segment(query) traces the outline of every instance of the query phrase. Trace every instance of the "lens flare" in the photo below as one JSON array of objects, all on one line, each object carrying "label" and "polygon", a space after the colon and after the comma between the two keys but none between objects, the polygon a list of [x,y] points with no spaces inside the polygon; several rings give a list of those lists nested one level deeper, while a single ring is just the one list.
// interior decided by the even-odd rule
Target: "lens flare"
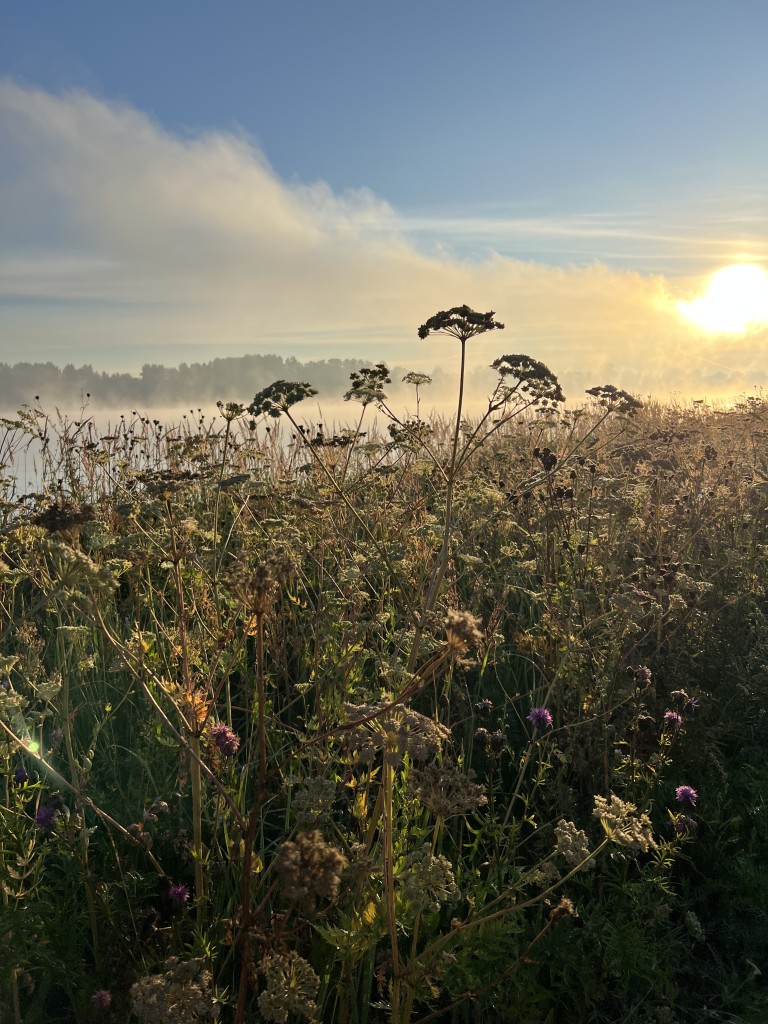
[{"label": "lens flare", "polygon": [[705,293],[689,301],[678,301],[676,305],[681,314],[692,323],[711,333],[741,334],[752,328],[768,325],[768,276],[761,267],[750,264],[740,264],[727,267],[717,272],[710,278]]}]

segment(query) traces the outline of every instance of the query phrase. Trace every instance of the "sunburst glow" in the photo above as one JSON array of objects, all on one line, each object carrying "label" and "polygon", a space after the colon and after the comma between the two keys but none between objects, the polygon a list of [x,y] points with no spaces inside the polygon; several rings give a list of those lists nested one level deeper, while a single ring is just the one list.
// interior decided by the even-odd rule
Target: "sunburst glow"
[{"label": "sunburst glow", "polygon": [[706,291],[700,296],[689,301],[680,301],[676,305],[685,318],[708,332],[717,333],[742,333],[754,326],[768,325],[768,276],[761,267],[749,264],[739,264],[727,267],[714,274],[709,280]]}]

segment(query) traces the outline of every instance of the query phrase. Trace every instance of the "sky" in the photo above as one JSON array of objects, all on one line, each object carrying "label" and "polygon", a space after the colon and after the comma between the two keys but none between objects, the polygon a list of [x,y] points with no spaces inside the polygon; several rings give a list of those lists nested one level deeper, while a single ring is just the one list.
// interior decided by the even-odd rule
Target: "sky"
[{"label": "sky", "polygon": [[[451,370],[459,355],[446,339],[417,340],[417,326],[438,310],[461,304],[495,312],[507,329],[476,340],[471,357],[481,364],[507,352],[523,352],[547,363],[575,398],[588,385],[612,383],[638,394],[708,397],[751,392],[768,384],[768,118],[768,4],[763,0],[538,0],[387,0],[283,0],[158,0],[111,4],[98,0],[0,0],[0,362],[48,361],[135,372],[144,363],[194,362],[250,352],[274,352],[308,359],[344,357]],[[711,276],[736,264],[752,275],[715,278]]]}]

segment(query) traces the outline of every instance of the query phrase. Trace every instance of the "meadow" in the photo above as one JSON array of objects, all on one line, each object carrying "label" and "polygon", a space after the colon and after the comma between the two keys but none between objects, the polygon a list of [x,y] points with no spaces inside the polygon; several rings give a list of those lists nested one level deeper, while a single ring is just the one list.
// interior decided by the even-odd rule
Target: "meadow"
[{"label": "meadow", "polygon": [[[768,1018],[768,805],[768,401],[751,397],[726,408],[645,402],[608,383],[567,404],[555,374],[531,356],[505,355],[493,362],[498,381],[482,414],[465,417],[473,338],[504,325],[465,306],[439,313],[419,328],[460,370],[454,416],[429,415],[429,378],[408,373],[415,413],[402,417],[388,401],[389,370],[383,363],[351,373],[348,428],[333,431],[300,415],[312,386],[285,380],[219,407],[218,418],[172,424],[125,415],[103,436],[31,405],[0,421],[0,942],[0,1020],[21,1024],[105,1021],[223,1022],[626,1024],[756,1023]],[[34,451],[35,491],[25,494],[15,469]]]}]

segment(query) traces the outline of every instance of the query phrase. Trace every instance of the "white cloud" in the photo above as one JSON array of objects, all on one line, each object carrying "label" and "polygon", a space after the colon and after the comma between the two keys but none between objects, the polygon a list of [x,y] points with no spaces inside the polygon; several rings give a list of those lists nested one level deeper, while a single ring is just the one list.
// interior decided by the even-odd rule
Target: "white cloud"
[{"label": "white cloud", "polygon": [[[429,367],[443,360],[444,342],[416,342],[416,326],[437,309],[464,302],[482,309],[495,308],[508,329],[475,346],[479,363],[505,351],[523,351],[546,361],[568,384],[614,383],[627,389],[704,391],[709,371],[698,339],[676,313],[663,277],[613,269],[598,262],[560,267],[496,256],[475,263],[418,250],[410,234],[440,223],[406,219],[366,188],[336,195],[326,183],[290,184],[279,179],[258,147],[243,136],[215,131],[186,137],[172,134],[137,109],[76,92],[61,96],[0,81],[0,131],[8,161],[0,176],[0,296],[6,302],[3,359],[91,360],[96,366],[134,368],[153,350],[155,361],[186,361],[255,350],[319,357],[347,354]],[[444,223],[446,232],[589,238],[610,237],[626,243],[643,232],[641,225],[600,217],[589,219],[509,219],[501,226],[489,220]],[[743,360],[718,386],[737,390],[753,383]],[[661,245],[658,229],[645,232]]]}]

